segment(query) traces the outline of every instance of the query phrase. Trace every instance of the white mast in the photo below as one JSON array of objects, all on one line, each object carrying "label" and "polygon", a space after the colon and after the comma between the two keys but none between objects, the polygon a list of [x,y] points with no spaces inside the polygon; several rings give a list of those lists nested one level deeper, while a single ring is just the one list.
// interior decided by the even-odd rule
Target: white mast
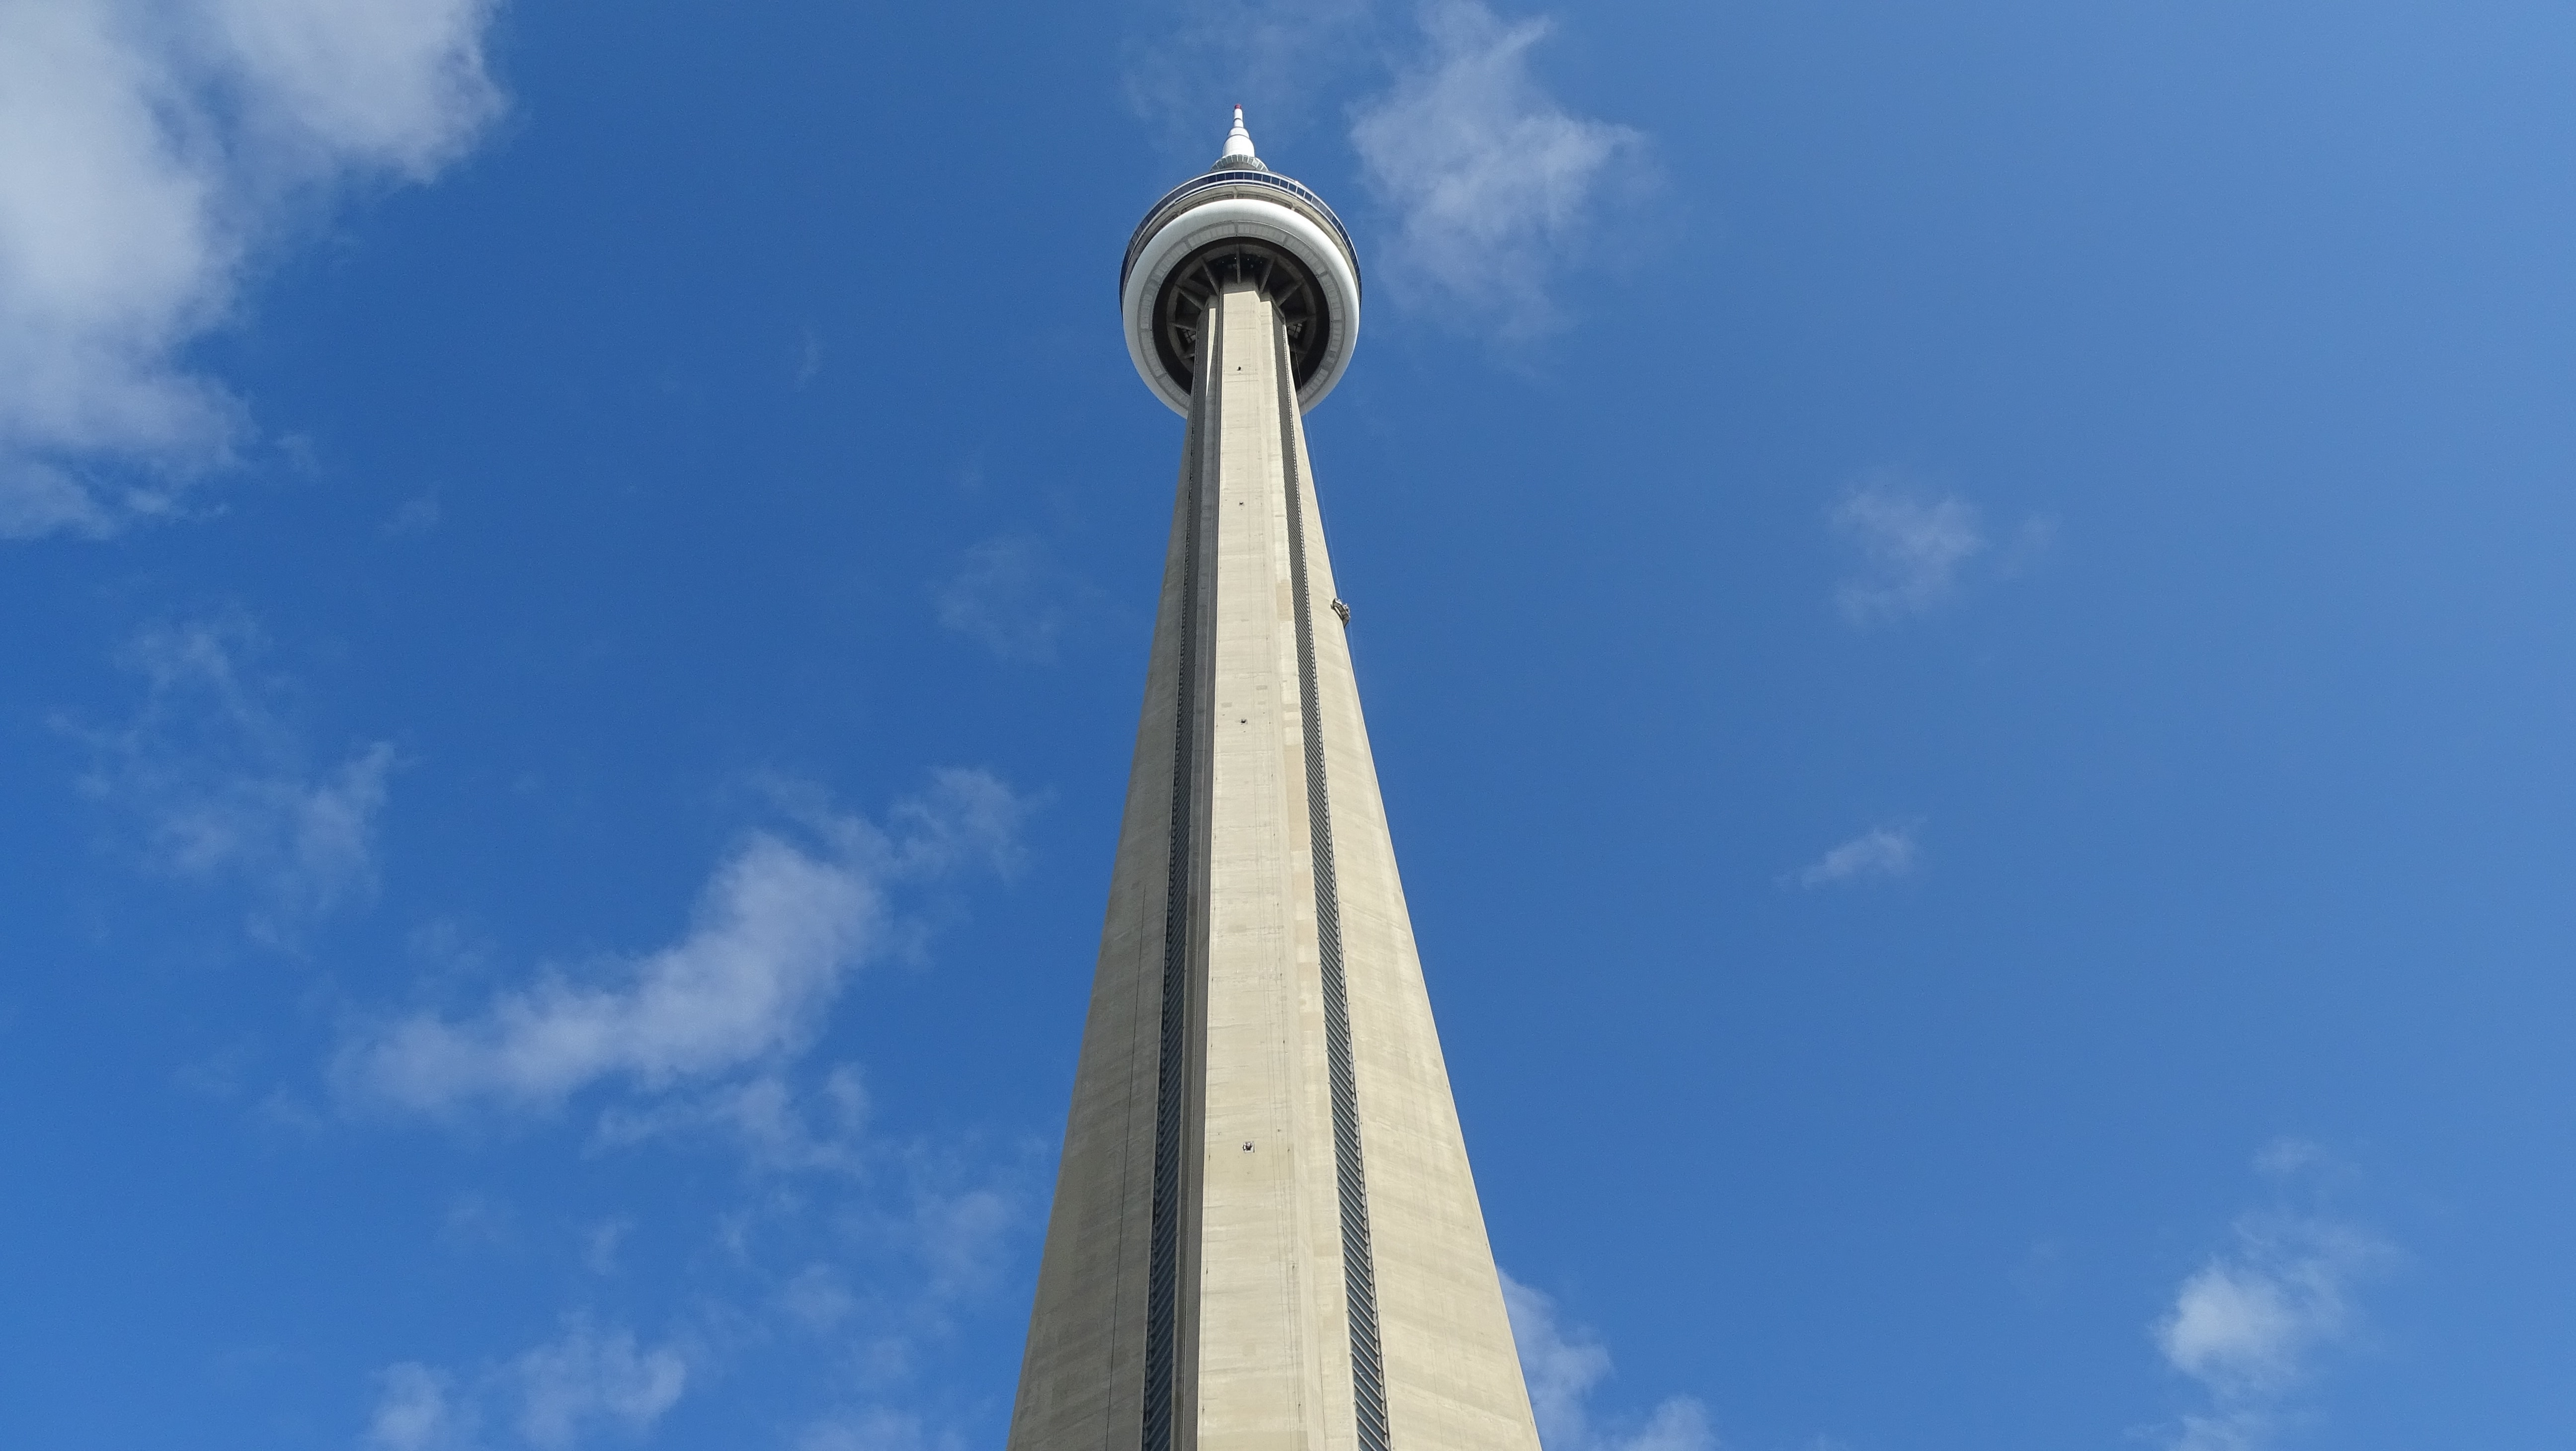
[{"label": "white mast", "polygon": [[1238,105],[1233,108],[1233,124],[1219,161],[1220,170],[1238,163],[1248,163],[1258,160],[1254,144],[1245,126],[1242,108]]}]

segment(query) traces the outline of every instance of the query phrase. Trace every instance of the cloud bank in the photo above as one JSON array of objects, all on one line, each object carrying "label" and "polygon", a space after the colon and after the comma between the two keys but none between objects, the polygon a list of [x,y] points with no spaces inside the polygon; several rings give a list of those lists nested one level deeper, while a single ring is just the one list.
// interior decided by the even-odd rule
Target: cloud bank
[{"label": "cloud bank", "polygon": [[1392,89],[1357,109],[1351,131],[1368,190],[1395,215],[1399,227],[1385,264],[1407,288],[1436,300],[1447,314],[1514,338],[1544,332],[1562,322],[1548,286],[1555,273],[1582,253],[1607,202],[1643,179],[1645,138],[1632,128],[1571,114],[1531,73],[1530,53],[1553,27],[1545,18],[1507,23],[1475,0],[1437,0],[1421,12],[1425,50],[1400,72]]},{"label": "cloud bank", "polygon": [[465,151],[502,106],[483,56],[495,0],[0,0],[0,537],[111,533],[137,519],[171,513],[189,479],[226,462],[245,431],[242,406],[216,382],[189,369],[186,349],[233,314],[244,280],[302,207],[353,182],[426,182]]}]

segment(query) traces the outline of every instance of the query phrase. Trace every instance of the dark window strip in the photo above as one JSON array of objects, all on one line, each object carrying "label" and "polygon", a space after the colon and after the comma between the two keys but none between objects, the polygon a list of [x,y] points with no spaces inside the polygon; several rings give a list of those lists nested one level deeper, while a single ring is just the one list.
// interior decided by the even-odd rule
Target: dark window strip
[{"label": "dark window strip", "polygon": [[1389,1451],[1390,1437],[1384,1414],[1384,1390],[1374,1292],[1374,1282],[1342,948],[1305,545],[1302,487],[1296,436],[1298,417],[1285,331],[1273,317],[1297,647],[1319,954],[1325,1011],[1330,1084],[1358,1438],[1361,1451]]},{"label": "dark window strip", "polygon": [[[1174,759],[1164,934],[1142,1438],[1143,1451],[1173,1451],[1175,1444],[1182,1181],[1188,1098],[1191,938],[1189,921],[1195,862],[1192,841],[1194,827],[1202,516],[1206,480],[1201,453],[1220,389],[1212,385],[1195,402],[1185,445],[1185,512],[1176,691]],[[1213,361],[1220,343],[1212,336],[1207,344]]]}]

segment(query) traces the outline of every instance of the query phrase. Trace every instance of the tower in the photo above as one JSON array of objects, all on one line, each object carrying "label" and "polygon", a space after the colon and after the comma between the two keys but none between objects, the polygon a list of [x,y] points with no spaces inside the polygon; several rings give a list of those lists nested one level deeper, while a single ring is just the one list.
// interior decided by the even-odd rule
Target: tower
[{"label": "tower", "polygon": [[1343,376],[1360,330],[1360,269],[1346,230],[1320,197],[1259,161],[1238,110],[1221,159],[1151,207],[1127,248],[1120,293],[1129,353],[1150,388],[1188,420],[1175,511],[1112,887],[1010,1438],[1009,1451],[1536,1451],[1538,1443],[1419,965],[1376,780],[1307,458],[1302,418]]}]

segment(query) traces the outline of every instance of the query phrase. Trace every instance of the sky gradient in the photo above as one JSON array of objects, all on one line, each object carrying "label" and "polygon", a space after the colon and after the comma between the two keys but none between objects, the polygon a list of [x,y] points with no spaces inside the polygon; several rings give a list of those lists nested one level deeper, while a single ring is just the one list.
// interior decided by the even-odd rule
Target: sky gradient
[{"label": "sky gradient", "polygon": [[1119,249],[1152,199],[1211,161],[1238,102],[1266,158],[1341,210],[1366,269],[1364,342],[1307,433],[1416,931],[1548,1451],[2383,1451],[2576,1445],[2576,763],[2576,15],[2549,5],[1790,6],[1159,3],[998,13],[828,2],[694,9],[520,0],[0,0],[0,1431],[8,1447],[940,1450],[998,1445],[1006,1424],[1132,745],[1182,426],[1135,378],[1117,331]]}]

